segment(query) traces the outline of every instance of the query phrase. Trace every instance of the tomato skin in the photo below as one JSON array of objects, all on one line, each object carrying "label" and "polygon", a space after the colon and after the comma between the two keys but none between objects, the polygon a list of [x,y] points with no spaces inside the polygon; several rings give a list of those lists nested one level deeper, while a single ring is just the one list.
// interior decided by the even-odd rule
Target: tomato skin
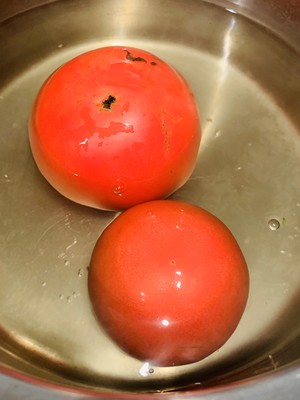
[{"label": "tomato skin", "polygon": [[174,69],[157,57],[145,51],[128,47],[112,46],[89,51],[69,61],[52,74],[41,88],[33,108],[29,124],[29,135],[32,152],[38,168],[51,185],[65,196],[79,203],[101,209],[121,210],[142,202],[166,197],[185,183],[195,166],[200,140],[199,116],[195,100],[186,81]]},{"label": "tomato skin", "polygon": [[125,352],[138,359],[160,366],[183,365],[201,360],[222,346],[229,338],[237,327],[246,305],[249,289],[249,275],[244,257],[235,239],[227,227],[217,218],[199,207],[185,203],[169,200],[159,200],[138,205],[119,215],[104,231],[98,240],[91,258],[88,283],[91,301],[97,318],[106,332]]}]

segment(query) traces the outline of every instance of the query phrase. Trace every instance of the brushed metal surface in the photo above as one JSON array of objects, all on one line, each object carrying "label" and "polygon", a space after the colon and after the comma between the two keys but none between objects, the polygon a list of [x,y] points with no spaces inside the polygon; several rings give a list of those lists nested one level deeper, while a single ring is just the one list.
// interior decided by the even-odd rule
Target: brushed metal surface
[{"label": "brushed metal surface", "polygon": [[[0,26],[0,227],[0,369],[5,373],[20,373],[35,384],[77,391],[79,397],[105,390],[156,392],[179,389],[183,387],[213,391],[220,385],[233,385],[240,380],[278,372],[299,363],[300,249],[300,189],[299,184],[300,162],[300,57],[293,48],[264,28],[236,13],[235,8],[224,8],[198,0],[180,1],[136,1],[66,0],[49,3],[41,7],[32,8],[34,2],[28,2],[28,11],[24,13],[11,12],[12,18],[4,20]],[[116,215],[79,206],[60,196],[39,174],[31,156],[27,134],[27,119],[35,96],[41,84],[54,69],[75,55],[94,48],[112,44],[120,44],[141,47],[154,53],[173,65],[186,77],[193,89],[200,107],[203,136],[197,165],[190,181],[171,198],[192,202],[209,210],[225,222],[235,235],[246,257],[250,270],[251,288],[248,306],[238,329],[222,349],[201,362],[179,368],[155,368],[153,374],[141,374],[142,364],[124,354],[102,333],[91,310],[86,283],[90,255],[99,233]],[[272,219],[279,222],[279,229],[273,229]]]}]

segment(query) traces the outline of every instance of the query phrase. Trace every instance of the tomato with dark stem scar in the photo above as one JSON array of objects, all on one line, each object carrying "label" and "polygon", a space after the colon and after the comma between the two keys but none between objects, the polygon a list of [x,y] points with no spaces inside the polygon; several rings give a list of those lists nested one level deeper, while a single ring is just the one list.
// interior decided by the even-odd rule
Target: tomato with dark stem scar
[{"label": "tomato with dark stem scar", "polygon": [[118,346],[131,356],[154,365],[163,366],[181,365],[196,362],[206,357],[218,349],[228,340],[235,330],[243,314],[247,301],[249,289],[249,275],[245,259],[239,246],[232,233],[220,220],[210,213],[194,205],[170,200],[160,200],[148,202],[135,206],[121,214],[104,230],[97,242],[91,259],[88,282],[91,301],[97,318],[105,331]]},{"label": "tomato with dark stem scar", "polygon": [[51,185],[59,192],[71,200],[92,207],[108,210],[122,210],[142,202],[166,197],[183,185],[191,174],[196,162],[200,141],[200,129],[198,109],[195,99],[187,82],[176,70],[159,58],[146,51],[130,47],[113,46],[96,49],[80,55],[61,66],[49,77],[40,90],[34,104],[29,124],[29,135],[32,152],[38,168]]}]

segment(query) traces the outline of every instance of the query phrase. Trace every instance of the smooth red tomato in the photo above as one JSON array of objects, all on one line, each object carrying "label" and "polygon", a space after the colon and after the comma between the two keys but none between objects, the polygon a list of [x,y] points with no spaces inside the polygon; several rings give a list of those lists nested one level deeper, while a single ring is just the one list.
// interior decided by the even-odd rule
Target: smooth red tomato
[{"label": "smooth red tomato", "polygon": [[104,230],[95,247],[91,260],[89,275],[89,292],[95,313],[106,332],[124,351],[137,358],[161,366],[168,366],[186,364],[201,360],[222,346],[231,336],[238,324],[246,306],[249,288],[249,279],[247,266],[241,250],[229,229],[218,219],[208,212],[194,205],[170,200],[158,200],[137,205],[121,214]]},{"label": "smooth red tomato", "polygon": [[85,53],[71,60],[54,72],[41,88],[32,111],[29,127],[31,149],[38,167],[50,184],[62,194],[78,203],[102,209],[121,210],[142,202],[166,197],[185,183],[195,166],[200,140],[199,119],[196,102],[184,78],[165,62],[148,52],[134,48],[113,46],[99,49]]}]

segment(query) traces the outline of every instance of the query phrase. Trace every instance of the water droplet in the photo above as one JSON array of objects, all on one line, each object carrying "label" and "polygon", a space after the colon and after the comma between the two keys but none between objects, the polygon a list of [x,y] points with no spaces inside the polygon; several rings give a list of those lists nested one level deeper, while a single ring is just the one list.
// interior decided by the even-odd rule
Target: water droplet
[{"label": "water droplet", "polygon": [[46,282],[44,280],[42,283],[42,287],[45,287],[46,286]]},{"label": "water droplet", "polygon": [[62,294],[60,294],[59,297],[60,300],[63,300],[64,299],[64,295]]},{"label": "water droplet", "polygon": [[72,243],[66,247],[66,251],[67,251],[75,245],[77,244],[77,238],[74,238]]},{"label": "water droplet", "polygon": [[115,184],[113,188],[113,193],[116,195],[121,197],[124,194],[125,190],[125,184],[119,179],[117,179]]},{"label": "water droplet", "polygon": [[78,271],[78,277],[81,278],[82,278],[84,272],[82,268],[81,267]]},{"label": "water droplet", "polygon": [[285,283],[283,283],[282,286],[283,290],[283,294],[285,294],[289,292],[289,286]]},{"label": "water droplet", "polygon": [[275,361],[272,355],[270,354],[268,357],[271,363],[273,368],[276,369],[278,367],[279,363],[280,362],[275,362]]},{"label": "water droplet", "polygon": [[126,102],[123,106],[121,110],[121,115],[123,115],[128,112],[130,107],[130,103],[128,102]]},{"label": "water droplet", "polygon": [[69,266],[70,265],[70,261],[69,260],[65,260],[64,263],[65,266]]},{"label": "water droplet", "polygon": [[276,219],[271,219],[268,221],[268,225],[271,230],[274,231],[280,228],[280,222]]},{"label": "water droplet", "polygon": [[298,207],[300,207],[300,202],[297,202],[296,205]]},{"label": "water droplet", "polygon": [[71,296],[67,296],[67,298],[66,299],[68,303],[71,303],[72,299],[72,297]]},{"label": "water droplet", "polygon": [[7,181],[5,182],[11,182],[11,181],[8,174],[6,173],[3,175],[5,180]]},{"label": "water droplet", "polygon": [[243,167],[239,166],[236,168],[238,171],[242,170],[242,168]]},{"label": "water droplet", "polygon": [[71,215],[70,213],[66,214],[65,218],[64,219],[64,220],[67,226],[68,223],[69,225],[70,223],[70,219]]},{"label": "water droplet", "polygon": [[283,249],[281,249],[280,252],[281,254],[285,254],[287,252]]},{"label": "water droplet", "polygon": [[218,131],[215,131],[215,138],[217,138],[221,135],[221,131],[220,130],[216,130]]},{"label": "water droplet", "polygon": [[142,366],[139,371],[139,373],[142,377],[146,377],[150,375],[148,374],[152,374],[154,373],[154,369],[151,367],[150,366],[149,362],[145,362]]},{"label": "water droplet", "polygon": [[62,43],[61,43],[56,47],[61,48],[64,46]]}]

